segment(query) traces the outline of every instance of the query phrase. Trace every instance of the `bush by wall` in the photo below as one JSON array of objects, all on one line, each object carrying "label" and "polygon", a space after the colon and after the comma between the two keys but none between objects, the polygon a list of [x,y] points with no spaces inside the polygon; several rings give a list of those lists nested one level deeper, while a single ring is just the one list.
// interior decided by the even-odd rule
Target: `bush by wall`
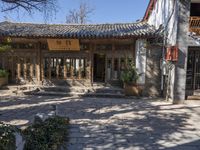
[{"label": "bush by wall", "polygon": [[0,123],[0,150],[14,150],[16,149],[15,145],[16,147],[15,141],[16,143],[15,139],[15,137],[14,133],[19,130],[16,129],[16,128],[10,125],[7,125],[1,122]]},{"label": "bush by wall", "polygon": [[8,76],[8,72],[6,70],[0,69],[0,78],[7,77]]},{"label": "bush by wall", "polygon": [[57,117],[50,118],[44,121],[45,122],[36,123],[29,127],[23,132],[25,137],[26,142],[25,143],[24,150],[58,150],[62,144],[63,144],[66,139],[68,131],[68,129],[69,119],[64,118],[56,116]]}]

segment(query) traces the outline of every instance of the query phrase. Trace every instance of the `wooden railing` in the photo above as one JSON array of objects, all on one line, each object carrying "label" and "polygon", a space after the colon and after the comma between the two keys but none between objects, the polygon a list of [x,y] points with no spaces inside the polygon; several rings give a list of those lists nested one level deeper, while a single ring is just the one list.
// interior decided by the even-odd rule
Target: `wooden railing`
[{"label": "wooden railing", "polygon": [[198,35],[200,35],[200,17],[198,16],[194,16],[190,17],[190,23],[189,30],[190,32],[194,32]]}]

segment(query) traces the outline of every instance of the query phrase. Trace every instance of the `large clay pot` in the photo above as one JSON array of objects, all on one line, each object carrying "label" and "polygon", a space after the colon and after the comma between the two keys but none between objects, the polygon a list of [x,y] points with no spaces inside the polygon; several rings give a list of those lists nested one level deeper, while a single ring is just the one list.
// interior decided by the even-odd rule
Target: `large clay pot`
[{"label": "large clay pot", "polygon": [[0,87],[4,86],[2,85],[7,85],[8,83],[8,77],[0,77]]},{"label": "large clay pot", "polygon": [[139,85],[132,83],[128,83],[130,84],[125,83],[124,86],[124,91],[126,96],[141,96],[142,92],[142,87],[143,86]]}]

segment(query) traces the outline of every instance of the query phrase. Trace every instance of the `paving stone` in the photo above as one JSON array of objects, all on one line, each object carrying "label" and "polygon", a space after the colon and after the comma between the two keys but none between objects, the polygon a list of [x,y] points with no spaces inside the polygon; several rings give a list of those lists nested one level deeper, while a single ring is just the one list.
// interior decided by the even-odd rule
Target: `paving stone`
[{"label": "paving stone", "polygon": [[148,101],[148,99],[127,99],[105,98],[68,98],[50,97],[46,96],[44,97],[31,96],[27,97],[19,97],[14,100],[11,96],[0,102],[0,120],[23,128],[32,123],[32,120],[35,114],[40,113],[47,113],[52,111],[50,105],[57,105],[59,115],[70,117],[69,137],[68,146],[68,150],[99,150],[145,150],[157,150],[161,149],[168,150],[200,150],[200,101],[188,101],[183,105],[171,105],[170,102],[155,100]]}]

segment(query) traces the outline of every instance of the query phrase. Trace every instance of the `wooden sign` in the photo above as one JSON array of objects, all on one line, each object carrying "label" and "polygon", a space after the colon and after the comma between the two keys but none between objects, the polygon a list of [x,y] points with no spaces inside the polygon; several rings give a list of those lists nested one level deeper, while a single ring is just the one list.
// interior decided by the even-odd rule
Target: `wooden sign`
[{"label": "wooden sign", "polygon": [[169,61],[178,61],[178,46],[171,46],[173,47],[168,47],[167,49],[166,56],[166,60]]},{"label": "wooden sign", "polygon": [[49,50],[59,50],[64,51],[62,50],[67,51],[80,51],[80,47],[79,40],[77,39],[47,39],[47,43],[48,43]]}]

